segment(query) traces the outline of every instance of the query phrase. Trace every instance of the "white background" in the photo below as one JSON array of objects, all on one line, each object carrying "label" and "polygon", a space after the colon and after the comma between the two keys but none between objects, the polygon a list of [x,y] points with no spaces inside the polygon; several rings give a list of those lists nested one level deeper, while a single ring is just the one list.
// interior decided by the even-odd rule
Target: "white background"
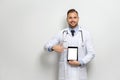
[{"label": "white background", "polygon": [[66,14],[67,10],[71,8],[75,8],[79,12],[80,20],[80,24],[87,26],[87,27],[92,35],[95,48],[96,52],[96,56],[93,61],[92,61],[88,67],[88,76],[89,80],[120,80],[120,46],[120,30],[120,1],[118,0],[0,0],[0,80],[57,80],[57,72],[58,68],[57,61],[57,55],[54,53],[50,54],[44,51],[43,47],[46,41],[47,41],[55,34],[66,26]]}]

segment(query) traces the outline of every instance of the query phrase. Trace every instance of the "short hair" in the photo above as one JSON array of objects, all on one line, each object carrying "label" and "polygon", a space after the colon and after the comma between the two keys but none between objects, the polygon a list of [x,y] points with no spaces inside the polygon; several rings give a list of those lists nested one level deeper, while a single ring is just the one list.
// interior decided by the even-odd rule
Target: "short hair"
[{"label": "short hair", "polygon": [[73,12],[77,13],[78,16],[78,12],[74,9],[69,9],[67,13],[68,16],[69,13],[73,13]]}]

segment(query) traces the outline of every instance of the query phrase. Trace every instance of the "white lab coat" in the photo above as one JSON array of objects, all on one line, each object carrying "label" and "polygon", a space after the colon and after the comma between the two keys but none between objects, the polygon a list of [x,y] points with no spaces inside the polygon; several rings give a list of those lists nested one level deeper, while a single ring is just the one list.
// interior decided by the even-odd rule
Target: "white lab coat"
[{"label": "white lab coat", "polygon": [[[78,48],[78,61],[83,65],[81,66],[70,66],[72,65],[68,64],[67,59],[67,49],[64,50],[64,52],[60,54],[59,65],[59,80],[87,80],[87,75],[86,64],[88,63],[94,58],[95,54],[92,43],[91,41],[89,32],[87,30],[83,29],[80,27],[79,26],[79,31],[75,33],[75,34],[73,38],[69,29],[70,28],[67,28],[63,30],[54,37],[49,41],[45,44],[45,49],[47,50],[49,49],[54,45],[58,44],[63,43],[63,46],[66,48],[69,46],[77,46]],[[81,32],[82,30],[82,34],[81,36]],[[82,40],[83,38],[83,42]]]}]

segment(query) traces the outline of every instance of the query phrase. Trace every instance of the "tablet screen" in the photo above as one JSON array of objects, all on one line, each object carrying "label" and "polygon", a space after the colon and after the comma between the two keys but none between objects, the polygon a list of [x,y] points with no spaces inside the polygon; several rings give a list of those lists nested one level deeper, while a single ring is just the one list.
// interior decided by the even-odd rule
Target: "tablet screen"
[{"label": "tablet screen", "polygon": [[70,60],[78,60],[78,47],[68,47],[68,52],[67,59]]}]

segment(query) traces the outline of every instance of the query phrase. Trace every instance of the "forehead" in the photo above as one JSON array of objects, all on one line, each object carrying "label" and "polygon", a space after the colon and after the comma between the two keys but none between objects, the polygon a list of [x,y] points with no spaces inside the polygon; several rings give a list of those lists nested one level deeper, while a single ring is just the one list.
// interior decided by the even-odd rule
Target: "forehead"
[{"label": "forehead", "polygon": [[77,16],[79,15],[75,12],[71,12],[66,16],[68,17],[73,16]]}]

